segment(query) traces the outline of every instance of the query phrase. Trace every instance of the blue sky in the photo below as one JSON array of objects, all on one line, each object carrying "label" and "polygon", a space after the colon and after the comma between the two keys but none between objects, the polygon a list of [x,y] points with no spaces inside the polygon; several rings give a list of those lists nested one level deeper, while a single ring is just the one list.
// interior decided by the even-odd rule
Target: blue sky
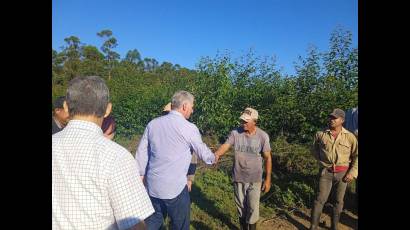
[{"label": "blue sky", "polygon": [[137,49],[143,58],[147,57],[154,58],[161,63],[166,61],[189,68],[194,68],[202,56],[215,57],[218,52],[228,51],[235,57],[242,55],[251,49],[259,56],[275,56],[278,68],[283,67],[283,73],[294,74],[294,63],[300,55],[304,57],[309,46],[314,45],[321,51],[328,50],[330,34],[338,25],[353,33],[353,45],[357,47],[358,41],[358,0],[200,0],[148,0],[52,0],[52,48],[59,51],[64,42],[64,38],[73,35],[79,37],[82,43],[100,47],[103,41],[95,34],[104,29],[111,29],[119,44],[115,50],[123,58],[128,50]]}]

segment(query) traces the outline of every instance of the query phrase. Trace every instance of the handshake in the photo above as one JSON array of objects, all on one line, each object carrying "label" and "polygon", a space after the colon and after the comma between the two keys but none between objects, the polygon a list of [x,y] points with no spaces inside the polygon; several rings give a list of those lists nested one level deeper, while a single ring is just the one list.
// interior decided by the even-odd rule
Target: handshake
[{"label": "handshake", "polygon": [[[213,165],[217,164],[221,156],[225,154],[229,149],[231,145],[226,143],[222,145],[214,152],[215,158]],[[214,149],[212,146],[211,148],[212,152]]]}]

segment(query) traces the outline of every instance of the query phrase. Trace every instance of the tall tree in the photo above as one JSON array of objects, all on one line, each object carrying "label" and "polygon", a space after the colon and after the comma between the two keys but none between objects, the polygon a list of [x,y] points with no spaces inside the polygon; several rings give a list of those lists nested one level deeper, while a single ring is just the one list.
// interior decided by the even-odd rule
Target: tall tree
[{"label": "tall tree", "polygon": [[144,58],[144,67],[146,71],[152,71],[156,69],[157,67],[158,69],[159,64],[157,60],[153,58]]},{"label": "tall tree", "polygon": [[63,48],[62,53],[62,54],[64,61],[64,65],[63,69],[67,76],[68,76],[69,80],[77,76],[79,72],[80,63],[81,49],[81,43],[79,38],[75,36],[71,36],[64,39],[65,43],[67,44],[61,48]]},{"label": "tall tree", "polygon": [[108,80],[111,80],[111,73],[114,67],[116,62],[120,57],[120,55],[116,52],[112,50],[118,45],[117,42],[116,38],[112,36],[113,34],[111,30],[105,29],[107,30],[102,30],[101,32],[97,33],[98,36],[106,39],[101,47],[102,52],[105,54],[105,58],[107,62],[108,70]]},{"label": "tall tree", "polygon": [[133,49],[128,51],[124,60],[125,61],[132,63],[137,63],[141,61],[141,56],[137,49]]},{"label": "tall tree", "polygon": [[104,74],[104,55],[99,51],[97,47],[91,45],[87,45],[82,47],[82,58],[81,56],[82,64],[81,71],[83,75],[98,75],[100,76]]}]

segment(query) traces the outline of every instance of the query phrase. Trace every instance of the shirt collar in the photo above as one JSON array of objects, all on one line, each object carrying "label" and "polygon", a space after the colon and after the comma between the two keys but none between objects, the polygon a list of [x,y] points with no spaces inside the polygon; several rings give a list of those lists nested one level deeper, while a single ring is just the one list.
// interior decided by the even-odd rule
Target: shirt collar
[{"label": "shirt collar", "polygon": [[94,123],[89,121],[79,120],[70,120],[65,128],[72,129],[81,129],[89,131],[103,135],[103,133],[101,127]]},{"label": "shirt collar", "polygon": [[170,113],[171,114],[179,115],[180,116],[184,118],[184,119],[186,118],[182,115],[183,114],[175,110],[171,110]]},{"label": "shirt collar", "polygon": [[[343,127],[342,128],[341,133],[347,133],[350,132]],[[331,132],[329,128],[328,127],[325,131],[328,133],[330,133]]]},{"label": "shirt collar", "polygon": [[60,129],[63,128],[63,125],[59,122],[57,118],[53,116],[54,121],[56,124]]}]

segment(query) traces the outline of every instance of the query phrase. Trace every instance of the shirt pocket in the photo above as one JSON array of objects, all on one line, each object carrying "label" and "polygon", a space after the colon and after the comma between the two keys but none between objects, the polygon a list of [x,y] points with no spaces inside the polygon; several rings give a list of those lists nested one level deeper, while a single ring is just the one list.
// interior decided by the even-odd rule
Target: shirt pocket
[{"label": "shirt pocket", "polygon": [[349,161],[349,159],[351,151],[351,143],[350,143],[346,141],[340,141],[338,145],[338,151],[340,155],[341,153],[342,159],[339,160],[345,161]]},{"label": "shirt pocket", "polygon": [[333,143],[329,140],[320,140],[319,145],[322,151],[329,152],[333,151],[332,150]]}]

